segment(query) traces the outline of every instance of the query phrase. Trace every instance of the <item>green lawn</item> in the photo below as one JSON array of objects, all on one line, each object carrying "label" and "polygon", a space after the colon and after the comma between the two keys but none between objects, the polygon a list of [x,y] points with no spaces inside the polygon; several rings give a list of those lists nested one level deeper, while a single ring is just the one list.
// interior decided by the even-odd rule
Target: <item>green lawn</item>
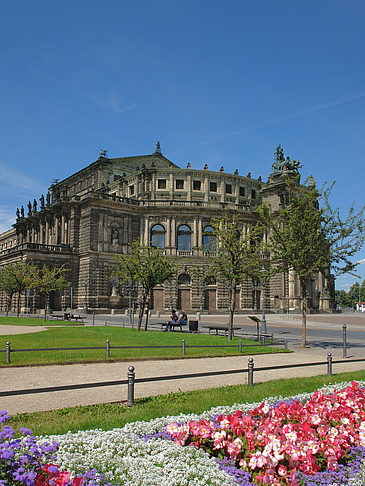
[{"label": "green lawn", "polygon": [[[107,361],[117,359],[169,358],[182,358],[182,340],[185,340],[185,357],[237,355],[239,339],[235,337],[232,342],[228,342],[227,338],[220,336],[174,332],[164,333],[157,331],[138,331],[129,328],[96,326],[74,327],[61,327],[57,326],[42,332],[25,334],[0,336],[0,349],[5,350],[7,340],[11,343],[11,349],[27,349],[101,346],[105,348],[98,350],[37,351],[31,352],[11,352],[11,364],[7,365],[5,353],[0,353],[0,364],[7,366],[52,363],[67,363],[85,361]],[[282,348],[258,346],[254,340],[242,340],[242,345],[255,345],[246,348],[242,346],[242,354],[257,354],[279,352],[289,352]],[[167,346],[163,348],[145,349],[113,349],[112,346]],[[106,340],[110,340],[111,352],[111,357],[106,359]],[[198,348],[189,348],[189,346],[226,346],[232,344],[236,347]],[[168,346],[179,346],[177,350]]]},{"label": "green lawn", "polygon": [[296,378],[271,381],[255,384],[251,387],[244,385],[239,385],[163,395],[136,400],[135,406],[127,407],[123,404],[107,404],[88,406],[81,406],[46,412],[26,413],[13,416],[10,421],[10,425],[16,430],[19,436],[19,427],[27,427],[35,434],[43,435],[50,434],[63,434],[69,430],[73,432],[80,430],[98,429],[109,430],[116,427],[120,427],[129,422],[140,420],[148,421],[154,418],[183,413],[200,413],[215,406],[228,405],[239,403],[261,402],[265,397],[276,396],[289,396],[304,392],[311,392],[326,384],[344,381],[365,380],[365,370],[361,371],[337,374],[330,377],[326,375],[304,378]]}]

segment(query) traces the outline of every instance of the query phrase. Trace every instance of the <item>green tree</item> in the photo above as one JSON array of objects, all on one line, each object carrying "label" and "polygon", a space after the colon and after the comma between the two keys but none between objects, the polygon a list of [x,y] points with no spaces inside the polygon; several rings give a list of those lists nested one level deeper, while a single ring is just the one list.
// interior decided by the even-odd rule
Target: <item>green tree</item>
[{"label": "green tree", "polygon": [[257,209],[263,226],[268,229],[270,234],[269,243],[270,257],[278,271],[288,272],[292,268],[300,281],[302,306],[302,346],[306,347],[307,284],[320,272],[326,275],[331,271],[335,276],[345,273],[353,274],[356,264],[351,260],[363,245],[365,235],[364,228],[364,208],[357,213],[352,206],[346,218],[342,219],[338,208],[333,210],[330,206],[328,198],[333,185],[318,192],[312,179],[309,186],[299,185],[298,180],[294,181],[287,179],[286,203],[277,212],[273,213],[268,205],[263,204]]},{"label": "green tree", "polygon": [[157,285],[161,285],[175,274],[177,270],[177,266],[172,259],[162,254],[160,249],[154,247],[142,245],[138,240],[133,243],[131,253],[127,255],[122,254],[115,257],[117,263],[112,267],[111,272],[112,277],[117,277],[121,284],[127,284],[131,282],[139,283],[141,295],[141,305],[139,311],[139,317],[137,327],[138,332],[141,328],[144,309],[146,309],[146,317],[144,330],[147,330],[148,322],[149,300],[152,289]]},{"label": "green tree", "polygon": [[261,237],[263,231],[260,227],[251,225],[247,232],[242,232],[242,224],[235,218],[225,217],[221,219],[213,219],[211,224],[214,229],[212,235],[215,239],[215,244],[211,250],[208,250],[209,270],[207,274],[207,279],[211,274],[228,284],[230,298],[229,315],[228,339],[232,341],[233,331],[232,333],[236,302],[235,298],[237,286],[247,277],[254,277],[262,266],[263,260],[263,249]]},{"label": "green tree", "polygon": [[57,267],[56,266],[52,267],[44,265],[39,269],[35,272],[34,278],[31,284],[31,288],[36,288],[40,294],[45,296],[44,303],[44,320],[47,321],[47,309],[49,305],[49,297],[51,292],[61,290],[70,286],[70,283],[66,279],[66,274],[69,270],[65,268],[64,265]]},{"label": "green tree", "polygon": [[17,318],[20,314],[20,295],[28,288],[30,288],[32,279],[34,277],[36,269],[30,262],[17,262],[19,263],[9,264],[0,269],[0,290],[6,293],[8,297],[7,302],[7,317],[11,306],[12,299],[15,294],[18,294],[17,305]]}]

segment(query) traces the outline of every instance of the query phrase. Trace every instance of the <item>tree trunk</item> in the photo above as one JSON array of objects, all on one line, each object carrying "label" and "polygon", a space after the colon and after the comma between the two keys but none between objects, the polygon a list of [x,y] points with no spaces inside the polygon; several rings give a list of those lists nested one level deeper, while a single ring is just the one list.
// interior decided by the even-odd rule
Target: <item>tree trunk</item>
[{"label": "tree trunk", "polygon": [[139,331],[141,330],[141,326],[143,317],[144,306],[145,304],[144,299],[142,302],[141,300],[139,311],[137,327],[137,331]]},{"label": "tree trunk", "polygon": [[19,318],[20,312],[20,292],[18,292],[17,305],[17,318]]},{"label": "tree trunk", "polygon": [[145,325],[144,330],[147,331],[148,324],[149,312],[149,301],[147,301],[146,304],[146,312]]},{"label": "tree trunk", "polygon": [[12,294],[8,294],[7,305],[7,310],[6,317],[10,316],[9,315],[10,307],[11,309]]},{"label": "tree trunk", "polygon": [[233,337],[233,324],[235,308],[236,287],[236,284],[232,284],[231,287],[231,296],[230,309],[229,316],[228,335],[228,340],[231,341]]},{"label": "tree trunk", "polygon": [[45,294],[45,298],[44,311],[44,321],[48,320],[47,319],[47,314],[48,298],[48,294]]},{"label": "tree trunk", "polygon": [[306,346],[306,325],[307,305],[307,290],[306,281],[302,280],[304,281],[299,282],[301,283],[302,299],[302,347],[305,348]]}]

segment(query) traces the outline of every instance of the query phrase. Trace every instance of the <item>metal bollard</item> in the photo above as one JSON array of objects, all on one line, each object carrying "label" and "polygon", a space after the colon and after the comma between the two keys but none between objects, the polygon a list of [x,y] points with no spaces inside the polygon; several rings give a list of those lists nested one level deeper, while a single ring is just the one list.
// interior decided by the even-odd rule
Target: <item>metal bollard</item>
[{"label": "metal bollard", "polygon": [[185,340],[182,340],[182,355],[185,356]]},{"label": "metal bollard", "polygon": [[108,359],[110,356],[110,341],[108,340],[106,340],[106,355]]},{"label": "metal bollard", "polygon": [[242,351],[242,340],[239,340],[239,353],[243,352]]},{"label": "metal bollard", "polygon": [[94,327],[95,323],[95,312],[93,312],[92,317],[92,324]]},{"label": "metal bollard", "polygon": [[253,358],[249,358],[248,363],[248,386],[253,386],[253,380],[254,364],[254,360]]},{"label": "metal bollard", "polygon": [[347,358],[347,350],[346,333],[346,324],[343,324],[342,328],[343,330],[343,358]]},{"label": "metal bollard", "polygon": [[327,356],[327,372],[328,376],[332,376],[332,353],[329,352]]},{"label": "metal bollard", "polygon": [[7,342],[6,345],[6,363],[8,364],[10,363],[10,359],[11,347],[10,342]]},{"label": "metal bollard", "polygon": [[134,404],[134,392],[135,374],[134,369],[136,369],[132,366],[131,365],[128,369],[127,377],[128,379],[128,389],[127,406],[133,406]]},{"label": "metal bollard", "polygon": [[285,349],[288,350],[288,341],[289,340],[285,339]]}]

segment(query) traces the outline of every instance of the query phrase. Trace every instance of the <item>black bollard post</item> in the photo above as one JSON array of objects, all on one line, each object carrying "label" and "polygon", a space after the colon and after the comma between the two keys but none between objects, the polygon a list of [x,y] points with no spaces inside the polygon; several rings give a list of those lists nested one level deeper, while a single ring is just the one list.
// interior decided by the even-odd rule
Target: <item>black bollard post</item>
[{"label": "black bollard post", "polygon": [[240,338],[239,343],[239,353],[243,352],[242,351],[242,341]]},{"label": "black bollard post", "polygon": [[95,321],[95,312],[93,312],[92,319],[92,324],[94,327]]},{"label": "black bollard post", "polygon": [[185,356],[185,340],[182,340],[182,355]]},{"label": "black bollard post", "polygon": [[342,328],[343,330],[343,358],[347,358],[347,350],[346,333],[346,324],[343,324]]},{"label": "black bollard post", "polygon": [[254,360],[253,358],[249,358],[248,363],[248,386],[253,386],[253,380],[254,364]]},{"label": "black bollard post", "polygon": [[128,369],[127,378],[128,376],[128,389],[127,406],[133,406],[134,404],[134,392],[135,374],[134,369],[136,369],[132,366],[131,365]]},{"label": "black bollard post", "polygon": [[332,376],[332,353],[329,352],[327,356],[327,372],[328,376]]},{"label": "black bollard post", "polygon": [[108,340],[106,340],[106,357],[109,358],[110,356],[110,341]]},{"label": "black bollard post", "polygon": [[6,345],[6,363],[8,364],[10,363],[10,359],[11,347],[10,342],[7,342]]}]

